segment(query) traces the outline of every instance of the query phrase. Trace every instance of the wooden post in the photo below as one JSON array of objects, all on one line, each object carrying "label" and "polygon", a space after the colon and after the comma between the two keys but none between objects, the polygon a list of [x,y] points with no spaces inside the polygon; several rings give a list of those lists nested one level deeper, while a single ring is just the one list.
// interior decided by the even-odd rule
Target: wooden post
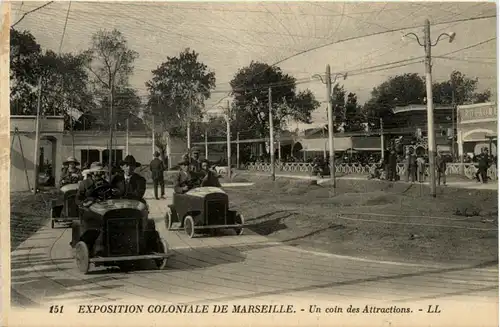
[{"label": "wooden post", "polygon": [[129,120],[130,114],[127,118],[126,123],[126,155],[129,155]]},{"label": "wooden post", "polygon": [[268,95],[269,116],[270,138],[269,144],[270,150],[271,172],[273,182],[275,179],[275,164],[274,143],[274,128],[273,124],[272,103],[272,90],[269,86]]},{"label": "wooden post", "polygon": [[239,136],[240,138],[240,132],[237,132],[237,141],[236,145],[237,155],[237,169],[239,169],[240,165],[240,141]]},{"label": "wooden post", "polygon": [[38,83],[38,91],[37,112],[36,117],[35,134],[35,138],[34,161],[34,173],[33,171],[34,177],[34,188],[33,193],[37,193],[38,185],[38,181],[39,159],[39,150],[40,128],[40,117],[41,97],[42,79],[40,76]]},{"label": "wooden post", "polygon": [[208,161],[208,132],[206,128],[205,131],[205,157]]}]

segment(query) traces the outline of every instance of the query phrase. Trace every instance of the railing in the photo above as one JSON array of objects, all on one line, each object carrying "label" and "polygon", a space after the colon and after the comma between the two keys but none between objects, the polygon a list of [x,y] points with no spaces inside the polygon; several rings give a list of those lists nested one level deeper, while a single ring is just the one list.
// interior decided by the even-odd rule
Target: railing
[{"label": "railing", "polygon": [[[466,163],[462,164],[458,163],[447,163],[446,175],[450,175],[454,174],[459,175],[463,174],[465,176],[470,179],[474,179],[477,169],[473,163]],[[336,173],[346,174],[344,175],[353,174],[369,174],[378,164],[370,164],[366,165],[358,164],[338,164],[336,167]],[[303,173],[312,173],[313,169],[313,163],[276,163],[275,167],[276,171],[281,172],[292,173],[296,172]],[[267,163],[251,163],[246,166],[246,169],[251,171],[270,172],[271,170],[271,165]],[[498,174],[496,166],[491,166],[488,170],[488,176],[493,180],[498,180]],[[397,174],[404,177],[406,171],[405,164],[403,163],[397,163]],[[427,165],[425,169],[425,174],[429,175],[429,166]],[[461,170],[461,166],[463,166],[463,173]]]}]

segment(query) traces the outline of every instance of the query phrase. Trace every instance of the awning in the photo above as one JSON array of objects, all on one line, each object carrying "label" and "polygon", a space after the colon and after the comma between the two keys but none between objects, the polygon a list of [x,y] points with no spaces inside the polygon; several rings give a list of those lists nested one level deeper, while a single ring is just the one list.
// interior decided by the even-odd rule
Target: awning
[{"label": "awning", "polygon": [[[303,146],[301,151],[312,152],[316,152],[329,151],[329,144],[327,138],[321,138],[317,139],[303,139],[298,142]],[[334,147],[335,151],[344,151],[352,147],[352,143],[350,138],[334,138]]]}]

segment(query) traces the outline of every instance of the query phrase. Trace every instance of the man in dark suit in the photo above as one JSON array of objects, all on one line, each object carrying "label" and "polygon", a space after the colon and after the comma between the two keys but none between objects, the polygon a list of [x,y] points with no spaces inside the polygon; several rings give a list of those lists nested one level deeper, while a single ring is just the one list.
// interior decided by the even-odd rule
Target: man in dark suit
[{"label": "man in dark suit", "polygon": [[151,162],[150,165],[150,169],[152,174],[152,178],[154,187],[154,195],[157,200],[159,199],[158,196],[158,185],[160,185],[161,191],[161,198],[164,199],[165,192],[164,175],[165,167],[163,163],[159,158],[160,154],[157,150],[154,154],[154,158]]},{"label": "man in dark suit", "polygon": [[136,162],[135,158],[128,154],[120,164],[123,171],[123,175],[117,175],[111,182],[112,186],[117,189],[118,189],[117,196],[124,199],[128,199],[137,200],[145,203],[144,196],[146,189],[146,182],[145,178],[135,172],[136,168],[141,166],[140,163]]}]

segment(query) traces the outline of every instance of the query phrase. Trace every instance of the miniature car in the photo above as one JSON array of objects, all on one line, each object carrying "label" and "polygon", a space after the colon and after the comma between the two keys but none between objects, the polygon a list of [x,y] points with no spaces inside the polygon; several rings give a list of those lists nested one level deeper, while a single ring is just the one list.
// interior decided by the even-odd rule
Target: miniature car
[{"label": "miniature car", "polygon": [[98,199],[97,201],[80,207],[79,219],[72,222],[72,238],[71,245],[75,250],[76,263],[79,271],[85,274],[89,272],[91,262],[95,266],[117,266],[124,270],[128,270],[145,260],[153,260],[158,269],[163,269],[168,261],[168,243],[160,237],[153,220],[148,219],[148,207],[144,202],[126,199],[112,199],[111,187],[107,185],[95,189],[92,196]]},{"label": "miniature car", "polygon": [[228,210],[229,203],[228,194],[221,189],[216,187],[198,187],[190,190],[184,194],[176,193],[173,194],[173,203],[168,205],[165,220],[167,230],[174,230],[173,223],[180,222],[186,233],[191,239],[196,233],[209,232],[214,235],[218,230],[225,229],[232,229],[239,235],[243,234],[244,220],[242,215],[236,211],[232,210]]},{"label": "miniature car", "polygon": [[52,200],[51,205],[51,228],[55,228],[55,223],[63,223],[69,225],[72,223],[75,218],[78,218],[78,207],[75,202],[76,196],[78,189],[78,183],[72,183],[64,185],[60,189],[60,194],[58,200]]}]

